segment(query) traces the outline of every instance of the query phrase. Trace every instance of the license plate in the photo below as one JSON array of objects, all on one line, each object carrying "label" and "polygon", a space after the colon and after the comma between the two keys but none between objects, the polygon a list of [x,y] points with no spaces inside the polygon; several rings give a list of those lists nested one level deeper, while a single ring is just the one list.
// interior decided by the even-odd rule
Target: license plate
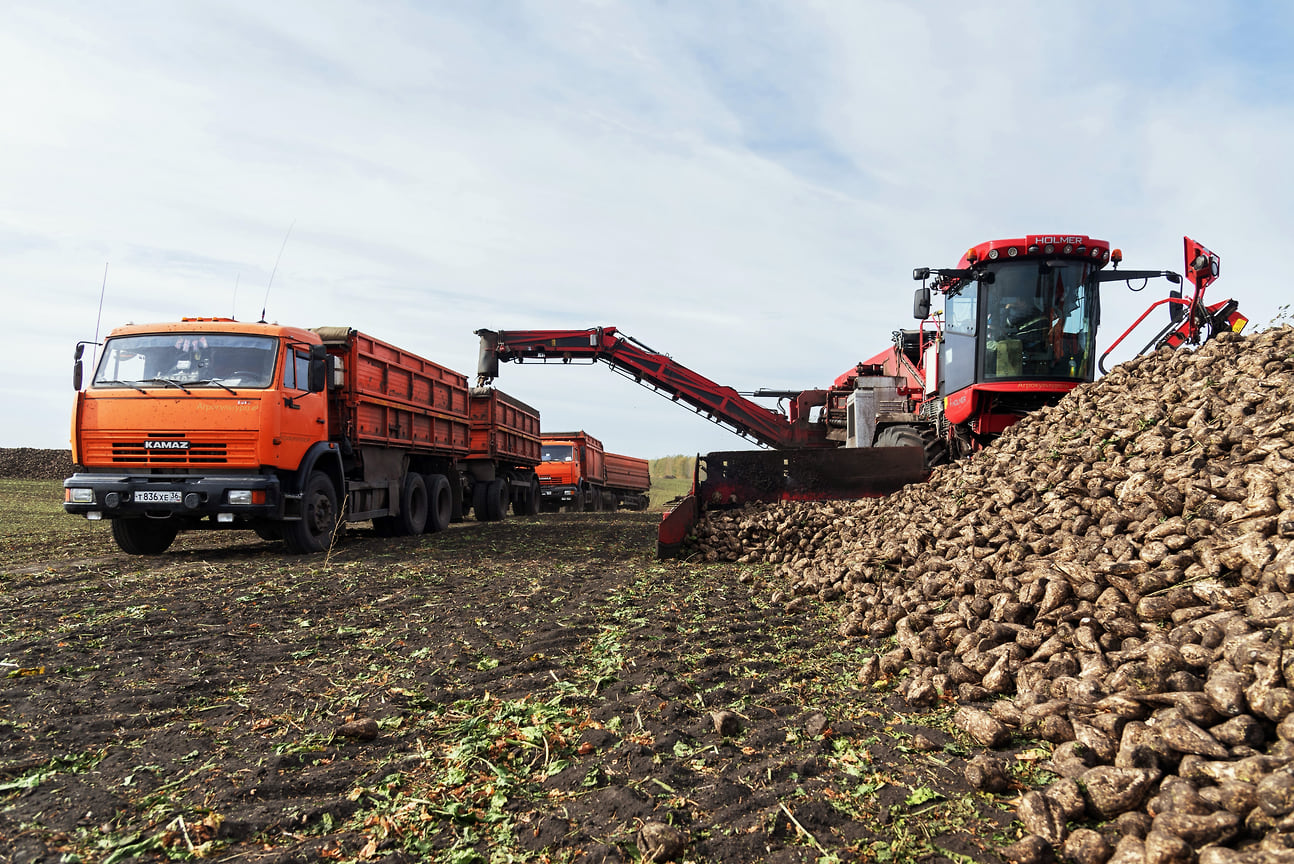
[{"label": "license plate", "polygon": [[182,493],[179,491],[157,491],[143,490],[137,491],[134,495],[134,500],[138,503],[180,503],[182,499]]}]

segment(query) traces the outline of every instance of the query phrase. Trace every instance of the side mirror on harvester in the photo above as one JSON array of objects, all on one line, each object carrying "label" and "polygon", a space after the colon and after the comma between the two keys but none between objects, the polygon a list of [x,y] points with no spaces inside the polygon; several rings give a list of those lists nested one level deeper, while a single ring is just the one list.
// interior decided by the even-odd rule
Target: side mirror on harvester
[{"label": "side mirror on harvester", "polygon": [[326,389],[327,371],[327,353],[324,345],[311,345],[310,350],[308,380],[308,390],[312,393],[322,392]]},{"label": "side mirror on harvester", "polygon": [[930,312],[931,299],[930,290],[928,286],[923,285],[921,288],[917,289],[914,295],[913,308],[913,315],[915,319],[923,320],[929,316]]}]

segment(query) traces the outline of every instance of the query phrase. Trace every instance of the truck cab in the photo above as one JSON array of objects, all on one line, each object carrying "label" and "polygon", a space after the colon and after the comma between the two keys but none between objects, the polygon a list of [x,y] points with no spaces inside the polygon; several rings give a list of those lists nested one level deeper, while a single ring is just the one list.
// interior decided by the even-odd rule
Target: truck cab
[{"label": "truck cab", "polygon": [[65,481],[65,510],[92,520],[112,519],[115,538],[125,551],[147,554],[166,549],[178,531],[201,527],[248,528],[299,515],[300,492],[292,478],[328,441],[325,350],[318,336],[304,329],[217,319],[186,319],[156,325],[131,325],[115,329],[106,339],[87,383],[79,347],[73,382],[77,386],[71,437],[76,473]]}]

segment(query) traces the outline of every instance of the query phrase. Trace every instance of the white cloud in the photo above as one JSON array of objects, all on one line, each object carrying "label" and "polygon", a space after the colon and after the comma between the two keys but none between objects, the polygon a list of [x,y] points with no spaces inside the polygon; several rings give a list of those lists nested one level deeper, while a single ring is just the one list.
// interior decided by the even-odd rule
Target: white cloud
[{"label": "white cloud", "polygon": [[[1289,29],[1286,12],[1259,21],[1206,4],[1089,4],[1076,11],[1033,4],[774,3],[740,7],[610,3],[408,7],[349,3],[19,4],[0,33],[0,289],[31,375],[0,393],[31,419],[0,434],[0,446],[66,446],[71,346],[94,335],[104,263],[109,262],[102,326],[202,313],[305,324],[349,324],[473,374],[477,328],[616,326],[706,376],[739,389],[818,387],[887,344],[892,330],[909,325],[913,266],[951,266],[971,243],[1045,230],[1088,233],[1124,247],[1129,267],[1180,269],[1180,236],[1188,232],[1224,256],[1218,299],[1230,292],[1262,323],[1287,299],[1270,270],[1290,228],[1290,68],[1281,57],[1242,54],[1246,28]],[[604,369],[542,369],[507,365],[498,384],[541,409],[547,426],[584,427],[616,449],[648,456],[745,447],[744,442]],[[1120,287],[1106,292],[1106,343],[1163,288],[1132,296]],[[291,230],[266,302],[266,287],[290,225]]]}]

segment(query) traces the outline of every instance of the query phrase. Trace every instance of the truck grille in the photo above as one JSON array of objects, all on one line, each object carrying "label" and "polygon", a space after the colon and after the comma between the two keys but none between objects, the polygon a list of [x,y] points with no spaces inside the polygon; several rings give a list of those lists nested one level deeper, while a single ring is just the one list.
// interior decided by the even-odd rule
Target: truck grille
[{"label": "truck grille", "polygon": [[191,442],[187,451],[161,450],[149,450],[141,440],[136,442],[114,442],[112,446],[112,462],[117,463],[140,463],[154,465],[162,464],[171,465],[194,464],[223,464],[227,462],[227,446],[223,443],[207,443]]},{"label": "truck grille", "polygon": [[[145,438],[118,439],[109,433],[85,440],[83,458],[86,465],[197,467],[222,465],[244,467],[257,465],[257,456],[254,434],[248,436],[246,440],[197,440],[181,435],[156,434]],[[187,443],[187,450],[146,447],[149,440],[183,441]]]}]

